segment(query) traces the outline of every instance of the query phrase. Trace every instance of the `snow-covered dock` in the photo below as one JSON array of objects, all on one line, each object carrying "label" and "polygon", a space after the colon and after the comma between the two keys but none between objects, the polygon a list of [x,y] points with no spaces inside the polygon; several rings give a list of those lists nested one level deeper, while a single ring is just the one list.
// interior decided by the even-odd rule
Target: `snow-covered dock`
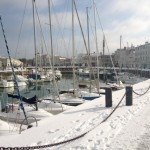
[{"label": "snow-covered dock", "polygon": [[42,120],[38,122],[38,127],[33,126],[33,127],[24,131],[20,134],[16,134],[4,136],[0,135],[0,147],[13,147],[40,146],[36,149],[42,149],[41,145],[47,145],[62,142],[79,136],[82,134],[86,133],[85,135],[77,139],[67,143],[58,145],[59,146],[48,147],[45,149],[92,149],[96,150],[105,149],[125,149],[150,149],[150,108],[150,90],[148,90],[150,86],[150,80],[146,80],[133,86],[133,90],[138,94],[133,93],[133,106],[126,106],[125,97],[119,106],[109,118],[104,122],[102,122],[113,110],[117,105],[120,100],[121,100],[125,93],[125,89],[119,91],[113,92],[113,107],[107,108],[105,106],[105,95],[97,99],[83,104],[57,115]]}]

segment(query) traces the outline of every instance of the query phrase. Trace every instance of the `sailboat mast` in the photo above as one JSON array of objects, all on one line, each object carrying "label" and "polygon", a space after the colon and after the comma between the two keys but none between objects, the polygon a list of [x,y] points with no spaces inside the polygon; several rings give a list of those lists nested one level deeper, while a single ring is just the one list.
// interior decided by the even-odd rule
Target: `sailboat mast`
[{"label": "sailboat mast", "polygon": [[54,60],[53,47],[53,43],[52,30],[51,16],[51,9],[50,4],[50,0],[48,0],[49,16],[49,23],[50,31],[50,35],[51,49],[51,58],[52,62],[51,60],[52,64],[52,68],[54,65]]},{"label": "sailboat mast", "polygon": [[[36,95],[37,93],[37,54],[36,41],[35,28],[35,16],[34,12],[35,12],[34,8],[36,8],[34,6],[35,0],[32,0],[33,16],[33,23],[34,37],[34,43],[35,57],[35,67],[36,81]],[[36,110],[38,110],[37,104],[36,106]]]},{"label": "sailboat mast", "polygon": [[94,27],[95,31],[95,36],[96,44],[96,48],[97,58],[96,56],[97,60],[97,71],[98,85],[98,89],[99,87],[99,61],[98,54],[99,56],[98,45],[97,34],[96,29],[97,31],[96,22],[96,13],[95,4],[94,0],[93,0],[93,4],[94,14],[94,25],[95,29]]},{"label": "sailboat mast", "polygon": [[[103,34],[103,57],[104,59],[105,51],[105,36]],[[105,68],[105,65],[104,66]]]},{"label": "sailboat mast", "polygon": [[[117,73],[115,69],[115,71],[117,82],[120,86],[120,84],[119,79]],[[120,34],[120,50],[121,52],[121,47],[122,37]],[[121,67],[120,70],[121,72]]]},{"label": "sailboat mast", "polygon": [[72,61],[73,65],[73,88],[75,91],[75,52],[74,39],[74,0],[72,0],[72,45],[73,57]]},{"label": "sailboat mast", "polygon": [[[86,7],[86,12],[87,12],[87,37],[88,37],[88,55],[89,55],[88,57],[89,57],[90,60],[89,15],[88,15],[88,7]],[[89,88],[89,91],[91,93],[91,67],[90,67],[90,72],[89,72],[89,75],[90,75],[90,88]],[[89,63],[91,63],[90,61]],[[90,65],[90,66],[92,66]]]},{"label": "sailboat mast", "polygon": [[102,58],[103,62],[103,79],[104,81],[108,79],[107,78],[105,71],[105,65],[106,61],[105,56],[105,35],[103,35],[103,60]]},{"label": "sailboat mast", "polygon": [[88,50],[90,56],[90,45],[89,32],[89,18],[88,11],[88,7],[86,7],[87,17],[87,31],[88,43]]}]

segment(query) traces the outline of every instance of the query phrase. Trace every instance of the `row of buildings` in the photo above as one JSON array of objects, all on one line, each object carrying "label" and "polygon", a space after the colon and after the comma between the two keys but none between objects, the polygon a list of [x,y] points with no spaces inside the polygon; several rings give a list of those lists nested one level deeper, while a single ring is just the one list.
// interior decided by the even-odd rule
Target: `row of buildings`
[{"label": "row of buildings", "polygon": [[117,62],[119,66],[119,67],[123,67],[136,68],[150,69],[150,44],[149,42],[145,42],[145,44],[138,46],[134,47],[134,46],[129,47],[131,48],[126,48],[119,50],[117,50],[114,54],[115,62]]},{"label": "row of buildings", "polygon": [[[137,68],[150,69],[150,43],[146,42],[145,43],[145,44],[135,47],[133,46],[129,47],[125,47],[122,49],[117,49],[113,54],[109,55],[103,55],[102,53],[98,54],[95,53],[91,54],[90,55],[90,59],[92,67],[93,66],[97,66],[97,64],[101,67],[111,67],[113,66],[123,68],[121,67],[128,68]],[[78,61],[79,66],[87,66],[89,61],[89,56],[85,54],[79,54],[77,63]]]},{"label": "row of buildings", "polygon": [[[146,42],[145,43],[145,44],[135,47],[133,45],[130,47],[125,47],[121,49],[117,49],[113,54],[109,55],[104,54],[100,53],[99,54],[95,53],[91,53],[90,55],[84,54],[79,54],[75,59],[75,65],[82,66],[82,67],[87,66],[88,66],[90,60],[92,66],[95,67],[97,66],[102,67],[116,67],[123,68],[121,67],[130,68],[145,68],[150,69],[150,43]],[[72,58],[68,58],[59,56],[54,56],[54,66],[68,66],[72,65]],[[51,57],[47,55],[38,55],[37,58],[38,65],[39,67],[41,63],[44,66],[48,66],[50,65],[49,60],[51,60]]]},{"label": "row of buildings", "polygon": [[[79,54],[75,59],[75,65],[83,67],[86,66],[88,66],[90,60],[92,66],[95,67],[97,66],[102,67],[113,67],[111,66],[122,68],[122,67],[127,68],[137,68],[150,69],[150,43],[146,42],[145,43],[145,44],[135,47],[133,46],[129,47],[125,47],[122,49],[117,49],[113,54],[109,55],[105,55],[101,53],[97,54],[98,53],[93,53],[89,55],[85,54]],[[53,58],[53,65],[56,66],[71,66],[73,61],[72,62],[72,58],[70,58],[59,56],[54,56]],[[52,63],[50,62],[52,59],[52,57],[48,55],[37,55],[37,66],[50,66]],[[15,59],[12,59],[12,63],[14,67],[20,67],[31,66],[35,66],[35,59],[29,62],[27,60],[26,62]],[[0,57],[0,69],[6,69],[10,67],[10,63],[9,59],[4,57]]]}]

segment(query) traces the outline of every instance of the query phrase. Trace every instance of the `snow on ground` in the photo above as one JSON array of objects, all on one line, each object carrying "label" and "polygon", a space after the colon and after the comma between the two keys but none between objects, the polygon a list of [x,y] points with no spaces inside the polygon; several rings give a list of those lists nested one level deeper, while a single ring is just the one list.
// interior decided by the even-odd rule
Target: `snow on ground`
[{"label": "snow on ground", "polygon": [[[4,136],[5,137],[7,138],[8,133],[10,135],[16,135],[14,134],[19,133],[19,130],[18,130],[20,126],[19,124],[13,123],[8,122],[0,120],[0,137]],[[27,126],[23,125],[23,129],[26,129],[26,127]]]},{"label": "snow on ground", "polygon": [[[42,120],[38,122],[38,127],[33,127],[29,129],[24,131],[20,134],[11,135],[5,136],[0,136],[0,147],[3,146],[7,147],[10,146],[14,147],[29,146],[33,146],[51,144],[64,141],[73,138],[82,134],[90,130],[85,136],[70,142],[57,146],[44,149],[60,149],[64,150],[68,149],[73,150],[79,149],[100,150],[111,150],[109,149],[118,150],[126,149],[132,150],[136,149],[141,150],[146,150],[150,149],[150,108],[150,90],[142,96],[137,95],[133,94],[133,106],[125,106],[125,96],[120,105],[112,115],[103,123],[101,123],[112,111],[121,99],[125,93],[125,89],[119,91],[113,92],[113,108],[105,108],[105,97],[103,96],[93,101],[88,102],[57,115]],[[141,83],[139,83],[133,86],[133,90],[139,93],[143,93],[147,90],[150,85],[150,79]]]}]

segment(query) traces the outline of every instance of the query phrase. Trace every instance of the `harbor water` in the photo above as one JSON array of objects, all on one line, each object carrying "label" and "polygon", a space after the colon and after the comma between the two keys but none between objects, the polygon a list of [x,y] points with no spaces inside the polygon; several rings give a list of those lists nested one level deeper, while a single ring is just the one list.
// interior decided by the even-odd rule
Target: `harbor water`
[{"label": "harbor water", "polygon": [[[37,84],[37,86],[34,85],[30,86],[29,85],[25,86],[20,86],[19,89],[21,96],[28,98],[30,98],[36,95],[39,99],[40,98],[46,95],[51,94],[56,94],[58,89],[59,92],[59,90],[63,90],[73,88],[73,84],[72,75],[64,75],[60,80],[56,80],[56,85],[58,86],[55,86],[54,82],[50,81],[52,82],[41,82]],[[8,97],[8,93],[15,94],[17,94],[17,90],[14,88],[0,88],[0,96],[1,106],[3,106],[12,101],[11,98]],[[17,102],[16,98],[15,100],[14,98],[14,102]]]},{"label": "harbor water", "polygon": [[[55,95],[59,92],[58,91],[64,90],[73,89],[73,78],[72,74],[63,74],[62,78],[60,80],[56,80],[56,84],[55,85],[53,81],[49,82],[41,82],[36,85],[38,86],[33,85],[33,86],[26,85],[28,86],[23,86],[19,87],[19,92],[20,90],[21,96],[22,96],[26,98],[30,98],[36,95],[39,99],[40,98],[49,94]],[[8,97],[8,93],[15,94],[17,94],[17,90],[14,88],[0,88],[0,103],[3,108],[4,105],[5,107],[7,103],[12,103],[12,98],[10,98]],[[80,84],[84,83],[89,84],[91,83],[89,77],[86,77],[76,76],[76,84],[76,88],[78,87],[77,85]],[[102,81],[100,81],[100,86],[103,86],[104,84],[104,82]],[[18,102],[15,98],[13,101],[17,103]],[[93,86],[96,82],[92,81]]]}]

